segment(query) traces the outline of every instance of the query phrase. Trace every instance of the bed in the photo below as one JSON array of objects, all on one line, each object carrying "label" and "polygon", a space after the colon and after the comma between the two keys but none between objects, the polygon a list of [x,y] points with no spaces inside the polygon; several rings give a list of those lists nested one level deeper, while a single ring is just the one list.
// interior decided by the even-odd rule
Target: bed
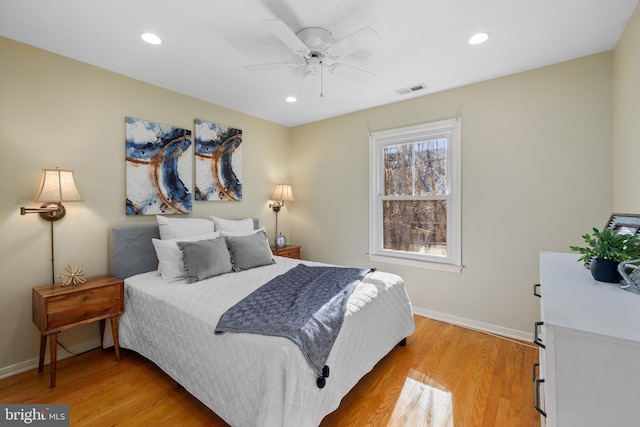
[{"label": "bed", "polygon": [[[316,380],[317,376],[297,346],[287,338],[247,333],[213,334],[223,313],[265,283],[302,263],[309,266],[322,266],[317,263],[273,256],[274,263],[219,275],[189,283],[184,279],[166,281],[160,271],[153,241],[157,243],[160,236],[158,224],[114,227],[110,232],[110,269],[112,275],[125,279],[125,310],[119,321],[119,338],[120,346],[134,351],[149,359],[232,426],[318,426],[325,416],[335,410],[349,390],[391,350],[414,332],[413,314],[403,281],[399,276],[377,271],[367,274],[348,298],[344,321],[326,362],[330,369],[324,387],[320,388]],[[259,228],[254,219],[253,228]]]}]

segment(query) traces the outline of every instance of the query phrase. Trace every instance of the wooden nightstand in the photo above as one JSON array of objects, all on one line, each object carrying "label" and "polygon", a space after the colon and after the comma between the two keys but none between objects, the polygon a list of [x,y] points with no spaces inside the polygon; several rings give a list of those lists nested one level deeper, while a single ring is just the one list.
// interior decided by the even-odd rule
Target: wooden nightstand
[{"label": "wooden nightstand", "polygon": [[297,259],[301,259],[301,247],[293,245],[288,245],[279,248],[275,246],[271,246],[272,253],[277,256]]},{"label": "wooden nightstand", "polygon": [[59,284],[41,286],[33,288],[32,297],[32,320],[41,332],[38,372],[43,372],[47,334],[50,339],[50,378],[51,388],[56,387],[57,336],[58,332],[80,325],[100,320],[101,341],[103,337],[105,319],[110,319],[114,343],[116,361],[120,361],[120,356],[118,336],[118,316],[124,312],[124,282],[111,276],[106,275],[86,279],[85,283],[80,285],[63,287]]}]

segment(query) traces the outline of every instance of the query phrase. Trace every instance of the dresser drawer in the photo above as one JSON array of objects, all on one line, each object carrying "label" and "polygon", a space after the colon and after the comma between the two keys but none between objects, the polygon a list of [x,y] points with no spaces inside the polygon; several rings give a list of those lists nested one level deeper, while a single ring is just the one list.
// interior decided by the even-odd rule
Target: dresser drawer
[{"label": "dresser drawer", "polygon": [[87,305],[94,305],[108,301],[119,300],[120,298],[120,284],[114,284],[114,285],[80,291],[70,295],[63,295],[51,297],[48,300],[48,308],[47,312],[51,314],[60,311],[65,311]]},{"label": "dresser drawer", "polygon": [[108,317],[115,314],[122,313],[122,305],[120,300],[111,300],[103,302],[89,305],[80,306],[61,311],[53,312],[47,315],[48,330],[53,331],[59,328],[63,328],[70,327],[85,321],[93,321],[103,317]]}]

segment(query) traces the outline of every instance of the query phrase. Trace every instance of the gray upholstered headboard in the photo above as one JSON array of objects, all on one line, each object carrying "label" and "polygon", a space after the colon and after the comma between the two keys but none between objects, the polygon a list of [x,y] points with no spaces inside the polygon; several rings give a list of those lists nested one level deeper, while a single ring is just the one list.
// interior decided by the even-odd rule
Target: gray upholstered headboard
[{"label": "gray upholstered headboard", "polygon": [[[122,279],[138,274],[156,270],[158,266],[158,259],[151,239],[155,238],[159,239],[159,228],[157,224],[141,224],[139,225],[126,225],[113,227],[110,232],[109,241],[109,271],[112,276]],[[254,218],[254,229],[259,229],[259,220]]]}]

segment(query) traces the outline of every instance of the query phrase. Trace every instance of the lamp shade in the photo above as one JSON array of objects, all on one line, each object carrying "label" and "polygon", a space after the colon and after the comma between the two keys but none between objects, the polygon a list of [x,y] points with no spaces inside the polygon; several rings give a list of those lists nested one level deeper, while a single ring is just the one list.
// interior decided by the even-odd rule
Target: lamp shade
[{"label": "lamp shade", "polygon": [[74,178],[73,171],[56,169],[43,169],[43,171],[40,184],[36,193],[35,200],[42,202],[54,202],[77,201],[84,201],[78,190]]},{"label": "lamp shade", "polygon": [[281,184],[277,184],[274,192],[271,199],[275,201],[283,201],[281,202],[290,201],[294,201],[292,190],[290,185]]}]

